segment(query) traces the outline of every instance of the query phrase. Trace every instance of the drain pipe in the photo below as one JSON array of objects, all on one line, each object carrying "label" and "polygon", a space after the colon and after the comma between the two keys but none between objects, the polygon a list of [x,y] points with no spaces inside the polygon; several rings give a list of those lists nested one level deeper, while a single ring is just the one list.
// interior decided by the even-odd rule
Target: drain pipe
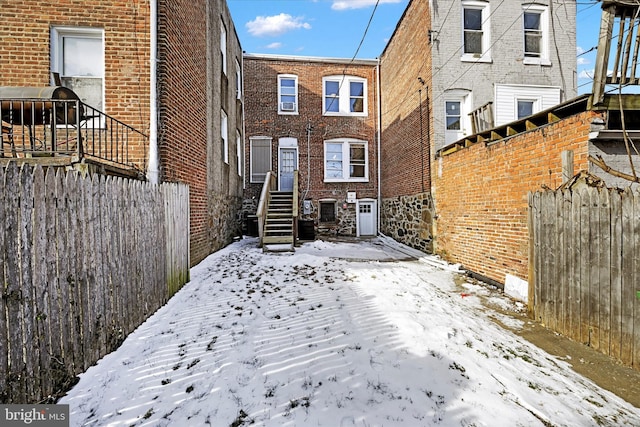
[{"label": "drain pipe", "polygon": [[159,178],[158,130],[157,105],[157,19],[158,15],[157,8],[157,0],[150,0],[150,110],[149,149],[149,159],[147,175],[147,180],[153,184],[158,184]]},{"label": "drain pipe", "polygon": [[378,123],[377,124],[377,179],[378,183],[377,194],[378,201],[377,206],[377,231],[380,232],[380,226],[382,202],[381,187],[381,151],[380,153],[381,145],[381,121],[382,117],[381,110],[381,98],[380,89],[381,85],[380,80],[380,57],[377,58],[376,75],[377,80],[376,84],[377,88],[376,95]]}]

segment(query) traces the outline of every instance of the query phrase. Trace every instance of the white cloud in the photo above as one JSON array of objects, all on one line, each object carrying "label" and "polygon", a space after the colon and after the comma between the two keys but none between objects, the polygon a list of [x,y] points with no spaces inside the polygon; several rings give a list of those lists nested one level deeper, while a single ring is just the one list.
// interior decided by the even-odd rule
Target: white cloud
[{"label": "white cloud", "polygon": [[[357,9],[364,8],[375,5],[377,0],[333,0],[332,9],[334,10],[338,10]],[[398,3],[403,0],[380,0],[378,4],[389,3]]]},{"label": "white cloud", "polygon": [[278,49],[282,47],[282,43],[278,42],[274,42],[274,43],[269,44],[265,47],[268,49]]},{"label": "white cloud", "polygon": [[588,58],[582,57],[578,57],[577,60],[577,65],[585,65],[590,64],[590,62]]},{"label": "white cloud", "polygon": [[263,36],[277,36],[296,29],[311,29],[311,25],[307,22],[303,22],[303,17],[294,17],[288,14],[282,13],[281,14],[272,16],[258,16],[253,21],[247,22],[246,27],[251,35],[260,37]]}]

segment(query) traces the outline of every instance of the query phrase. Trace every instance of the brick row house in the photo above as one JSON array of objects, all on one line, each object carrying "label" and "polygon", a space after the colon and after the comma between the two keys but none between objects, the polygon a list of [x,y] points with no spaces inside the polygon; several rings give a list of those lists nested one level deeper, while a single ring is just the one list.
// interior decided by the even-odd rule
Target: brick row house
[{"label": "brick row house", "polygon": [[245,212],[255,214],[267,173],[271,171],[275,175],[276,191],[291,191],[293,183],[292,171],[298,171],[299,220],[312,225],[317,232],[338,235],[377,235],[378,163],[377,130],[377,61],[269,55],[245,54],[244,61],[246,104],[246,166]]},{"label": "brick row house", "polygon": [[[118,158],[106,156],[107,150],[92,152],[96,171],[148,179],[154,182],[182,182],[190,185],[190,253],[192,265],[230,242],[239,232],[238,211],[241,205],[243,181],[243,123],[242,50],[225,1],[139,0],[130,2],[98,1],[85,8],[71,0],[51,2],[4,0],[0,9],[3,24],[0,28],[0,87],[12,94],[72,93],[82,101],[84,114],[93,118],[83,118],[81,126],[91,130],[87,134],[106,134],[116,126],[136,136],[117,148]],[[13,115],[6,108],[3,112],[3,160],[22,161],[25,157],[40,158],[36,153],[21,153],[16,137],[25,134]],[[59,163],[70,156],[58,147],[49,146],[47,150]],[[84,158],[73,160],[78,163],[88,163],[90,149],[85,139]],[[11,148],[6,145],[12,135]]]}]

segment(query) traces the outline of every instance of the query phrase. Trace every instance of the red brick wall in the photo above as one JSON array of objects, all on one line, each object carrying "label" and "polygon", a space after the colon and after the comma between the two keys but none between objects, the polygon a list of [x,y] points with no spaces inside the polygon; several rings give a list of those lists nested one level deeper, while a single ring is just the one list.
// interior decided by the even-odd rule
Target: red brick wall
[{"label": "red brick wall", "polygon": [[489,146],[479,143],[435,160],[433,178],[436,190],[434,194],[437,212],[436,251],[449,261],[460,263],[467,269],[504,284],[506,273],[527,280],[528,276],[528,192],[540,189],[543,184],[553,189],[562,184],[562,150],[574,150],[574,172],[588,168],[588,136],[591,121],[598,113],[585,112],[566,118],[559,122],[524,133]]},{"label": "red brick wall", "polygon": [[[430,119],[426,99],[431,87],[431,47],[429,43],[429,32],[431,20],[428,1],[412,1],[389,43],[381,56],[380,72],[382,100],[382,151],[381,155],[382,173],[382,197],[386,198],[428,192],[431,186],[429,169],[430,149]],[[423,78],[424,86],[417,78]],[[420,116],[422,116],[422,128],[420,124]],[[420,107],[422,100],[422,112]]]},{"label": "red brick wall", "polygon": [[[272,138],[272,152],[273,170],[277,172],[278,140],[282,137],[297,137],[299,156],[300,188],[301,194],[309,187],[307,198],[315,200],[325,198],[345,200],[347,191],[355,191],[358,198],[377,198],[376,88],[376,65],[350,64],[312,61],[301,58],[297,60],[274,60],[247,56],[244,61],[245,72],[246,128],[246,168],[247,172],[245,198],[259,197],[262,184],[249,184],[250,151],[249,138],[253,136],[267,136]],[[324,183],[324,140],[342,137],[367,140],[369,161],[368,182]],[[339,117],[322,115],[322,80],[324,76],[339,75],[344,74],[367,78],[368,113],[367,117]],[[278,115],[278,87],[277,74],[292,74],[298,76],[298,115]],[[309,122],[313,127],[310,144],[309,157],[307,153],[307,136],[306,127]],[[310,169],[310,181],[307,179]]]},{"label": "red brick wall", "polygon": [[[1,0],[0,12],[0,86],[50,86],[50,28],[56,26],[103,28],[105,40],[105,113],[144,133],[149,134],[149,4],[147,0],[131,2],[113,1],[93,2],[89,8],[85,3],[71,0],[60,0],[53,2],[30,0]],[[143,170],[146,164],[146,146],[130,146],[129,153],[132,160]]]}]

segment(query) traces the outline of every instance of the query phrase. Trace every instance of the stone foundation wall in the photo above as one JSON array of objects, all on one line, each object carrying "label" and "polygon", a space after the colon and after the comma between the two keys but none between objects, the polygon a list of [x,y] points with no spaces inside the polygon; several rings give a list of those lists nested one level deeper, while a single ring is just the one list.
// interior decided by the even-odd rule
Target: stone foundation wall
[{"label": "stone foundation wall", "polygon": [[410,196],[402,196],[383,199],[381,210],[381,218],[380,231],[384,234],[400,242],[412,247],[429,253],[433,253],[433,225],[434,209],[432,197],[430,193],[421,193]]},{"label": "stone foundation wall", "polygon": [[242,218],[239,213],[242,205],[242,199],[238,197],[223,196],[215,192],[211,192],[209,201],[210,205],[208,212],[208,240],[210,253],[217,251],[232,242],[234,238],[242,235]]}]

